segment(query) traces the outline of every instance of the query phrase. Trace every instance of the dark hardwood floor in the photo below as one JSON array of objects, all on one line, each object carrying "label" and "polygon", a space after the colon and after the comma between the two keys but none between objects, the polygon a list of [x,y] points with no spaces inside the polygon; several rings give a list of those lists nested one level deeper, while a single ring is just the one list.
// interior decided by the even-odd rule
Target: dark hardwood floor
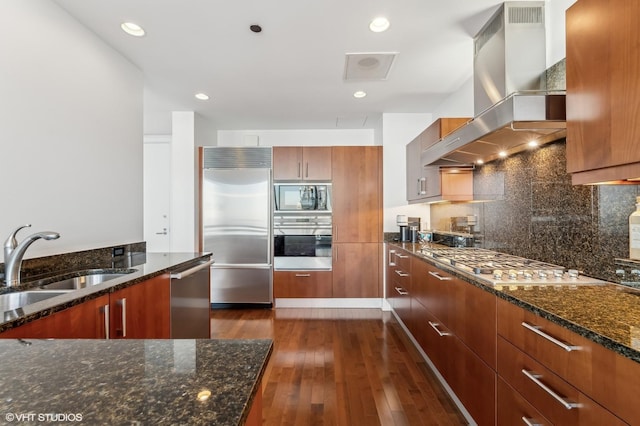
[{"label": "dark hardwood floor", "polygon": [[349,426],[390,425],[462,425],[466,422],[402,330],[392,314],[376,309],[288,309],[266,310],[213,310],[211,314],[212,338],[274,338],[274,350],[263,380],[263,425],[340,425]]}]

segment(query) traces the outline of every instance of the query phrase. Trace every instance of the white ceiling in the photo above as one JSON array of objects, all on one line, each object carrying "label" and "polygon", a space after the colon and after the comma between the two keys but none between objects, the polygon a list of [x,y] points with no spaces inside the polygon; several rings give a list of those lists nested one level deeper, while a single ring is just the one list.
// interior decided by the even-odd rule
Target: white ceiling
[{"label": "white ceiling", "polygon": [[[451,93],[455,91],[472,75],[472,38],[502,2],[495,0],[173,0],[54,0],[61,6],[143,71],[145,80],[145,114],[176,110],[194,110],[221,130],[375,128],[384,112],[431,112]],[[344,81],[345,54],[362,52],[397,52],[388,79],[382,81]],[[119,28],[124,21],[136,22],[145,28],[147,34],[141,38],[130,37]],[[368,28],[369,22],[381,14],[390,20],[391,28],[383,33],[373,33]],[[212,98],[208,101],[198,101],[193,97],[196,92],[205,92]],[[260,24],[264,30],[257,35],[248,29],[251,24]],[[361,99],[353,98],[353,92],[364,89],[368,95]]]}]

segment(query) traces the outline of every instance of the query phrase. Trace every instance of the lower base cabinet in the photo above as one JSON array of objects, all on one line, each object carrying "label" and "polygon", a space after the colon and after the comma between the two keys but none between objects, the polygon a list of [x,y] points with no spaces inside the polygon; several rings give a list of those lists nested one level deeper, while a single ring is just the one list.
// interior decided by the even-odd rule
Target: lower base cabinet
[{"label": "lower base cabinet", "polygon": [[110,330],[109,296],[105,295],[82,303],[40,319],[32,321],[23,325],[6,331],[0,334],[0,338],[57,338],[61,339],[76,338],[108,338]]},{"label": "lower base cabinet", "polygon": [[0,334],[0,338],[118,338],[135,338],[162,339],[170,337],[170,279],[168,274],[164,274],[104,296],[89,300],[80,304],[9,330]]},{"label": "lower base cabinet", "polygon": [[333,295],[332,282],[332,271],[274,271],[273,289],[275,298],[331,298]]},{"label": "lower base cabinet", "polygon": [[381,283],[379,269],[382,245],[378,243],[337,243],[332,244],[333,258],[332,266],[333,272],[333,298],[378,298],[382,297]]},{"label": "lower base cabinet", "polygon": [[509,386],[500,376],[497,383],[497,425],[527,425],[552,426],[553,424],[547,419],[518,393]]}]

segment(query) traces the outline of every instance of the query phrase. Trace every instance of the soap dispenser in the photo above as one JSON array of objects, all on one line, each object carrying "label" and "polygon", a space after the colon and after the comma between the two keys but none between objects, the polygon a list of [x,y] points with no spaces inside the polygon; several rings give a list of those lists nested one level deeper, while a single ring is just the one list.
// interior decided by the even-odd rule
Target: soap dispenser
[{"label": "soap dispenser", "polygon": [[635,260],[640,260],[640,196],[636,196],[636,209],[629,217],[629,258]]}]

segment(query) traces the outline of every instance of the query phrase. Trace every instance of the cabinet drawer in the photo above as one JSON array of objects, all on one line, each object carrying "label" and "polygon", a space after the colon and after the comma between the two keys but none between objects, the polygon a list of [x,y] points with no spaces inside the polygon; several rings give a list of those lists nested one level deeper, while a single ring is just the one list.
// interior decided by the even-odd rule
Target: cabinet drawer
[{"label": "cabinet drawer", "polygon": [[332,298],[332,271],[274,271],[274,298]]},{"label": "cabinet drawer", "polygon": [[584,426],[625,425],[622,421],[545,367],[521,351],[503,338],[498,338],[498,374],[546,418],[556,425],[580,425]]},{"label": "cabinet drawer", "polygon": [[[622,356],[566,329],[506,301],[498,298],[498,334],[553,372],[566,380],[585,394],[627,422],[634,423],[640,418],[640,405],[636,402],[640,391],[640,364]],[[569,351],[559,345],[561,344],[577,348]],[[531,327],[545,335],[540,335],[532,330]]]},{"label": "cabinet drawer", "polygon": [[516,425],[529,426],[535,425],[538,426],[549,426],[553,424],[543,416],[516,391],[507,384],[503,379],[499,377],[497,391],[497,426],[512,426]]}]

